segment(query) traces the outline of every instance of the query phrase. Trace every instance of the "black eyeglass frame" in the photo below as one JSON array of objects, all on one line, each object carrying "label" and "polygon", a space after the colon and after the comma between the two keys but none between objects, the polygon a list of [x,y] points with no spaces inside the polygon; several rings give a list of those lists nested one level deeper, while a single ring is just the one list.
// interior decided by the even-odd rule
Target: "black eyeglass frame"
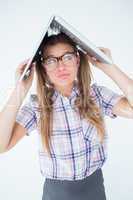
[{"label": "black eyeglass frame", "polygon": [[41,62],[45,65],[44,63],[47,59],[52,58],[56,59],[58,63],[60,59],[62,62],[62,58],[67,54],[71,54],[77,56],[79,55],[78,51],[74,50],[76,51],[69,52],[69,51],[64,53],[64,54],[58,57],[53,56],[41,57]]}]

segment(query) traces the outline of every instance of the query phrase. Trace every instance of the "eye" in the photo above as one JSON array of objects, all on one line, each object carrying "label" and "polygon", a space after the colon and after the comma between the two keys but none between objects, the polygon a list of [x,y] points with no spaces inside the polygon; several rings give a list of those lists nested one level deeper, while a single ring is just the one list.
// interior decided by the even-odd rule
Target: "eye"
[{"label": "eye", "polygon": [[49,58],[45,60],[44,59],[44,64],[48,65],[52,64],[55,64],[57,62],[56,58]]},{"label": "eye", "polygon": [[68,53],[64,55],[63,58],[64,60],[69,61],[67,60],[72,60],[73,56],[73,54]]}]

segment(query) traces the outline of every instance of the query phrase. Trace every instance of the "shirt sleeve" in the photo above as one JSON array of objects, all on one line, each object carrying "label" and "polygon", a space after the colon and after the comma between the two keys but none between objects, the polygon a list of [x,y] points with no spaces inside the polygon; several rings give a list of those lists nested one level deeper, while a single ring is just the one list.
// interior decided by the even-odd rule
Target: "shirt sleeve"
[{"label": "shirt sleeve", "polygon": [[37,121],[36,114],[33,108],[32,96],[30,96],[29,100],[23,105],[22,106],[19,110],[16,117],[16,122],[17,122],[25,128],[26,128],[27,131],[26,135],[29,136],[32,132],[32,131],[36,129],[37,125]]},{"label": "shirt sleeve", "polygon": [[109,116],[111,118],[116,118],[117,116],[118,115],[114,114],[112,110],[114,105],[125,95],[115,93],[115,92],[108,88],[104,86],[99,85],[96,83],[94,83],[93,86],[94,89],[96,94],[96,98],[101,102],[103,114]]}]

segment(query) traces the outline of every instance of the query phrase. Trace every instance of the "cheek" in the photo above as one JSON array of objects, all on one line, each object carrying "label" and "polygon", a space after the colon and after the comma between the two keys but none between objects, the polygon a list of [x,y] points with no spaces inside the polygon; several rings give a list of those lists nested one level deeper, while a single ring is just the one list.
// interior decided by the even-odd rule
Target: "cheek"
[{"label": "cheek", "polygon": [[70,73],[70,79],[73,80],[75,79],[76,76],[77,78],[78,68],[76,65],[74,68],[73,68],[69,71]]},{"label": "cheek", "polygon": [[58,80],[57,75],[55,72],[48,72],[47,75],[50,81],[50,82],[55,84]]},{"label": "cheek", "polygon": [[77,64],[75,64],[72,68],[71,67],[69,71],[71,75],[71,77],[73,77],[77,76],[78,68],[79,68]]}]

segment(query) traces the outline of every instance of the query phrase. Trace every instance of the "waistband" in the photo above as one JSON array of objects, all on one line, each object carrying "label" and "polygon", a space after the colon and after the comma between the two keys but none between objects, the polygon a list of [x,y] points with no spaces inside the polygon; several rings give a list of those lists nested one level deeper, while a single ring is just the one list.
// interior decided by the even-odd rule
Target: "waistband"
[{"label": "waistband", "polygon": [[100,182],[103,182],[103,175],[101,167],[100,169],[98,169],[89,176],[86,177],[86,178],[78,180],[65,180],[53,179],[47,178],[45,179],[45,183],[52,184],[58,184],[69,185],[67,184],[72,185],[77,185],[75,186],[80,185],[84,184],[83,185],[87,183],[89,184],[89,183],[93,184],[92,183],[96,184]]}]

